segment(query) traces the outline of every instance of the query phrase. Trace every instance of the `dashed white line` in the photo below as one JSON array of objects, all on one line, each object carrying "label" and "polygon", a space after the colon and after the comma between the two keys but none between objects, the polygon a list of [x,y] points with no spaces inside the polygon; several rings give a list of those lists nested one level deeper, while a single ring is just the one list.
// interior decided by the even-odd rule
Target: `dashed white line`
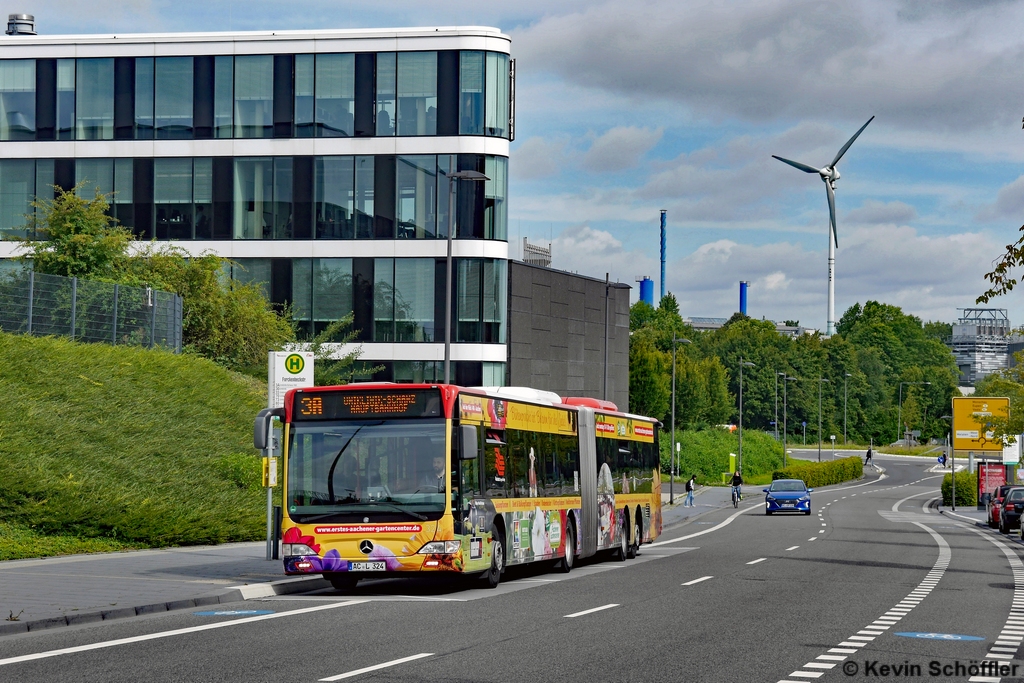
[{"label": "dashed white line", "polygon": [[691,586],[696,584],[713,578],[713,576],[705,576],[680,584],[683,586]]},{"label": "dashed white line", "polygon": [[618,602],[597,607],[575,613],[564,615],[564,618],[573,618],[582,616],[590,614],[596,612],[601,611],[619,606]]},{"label": "dashed white line", "polygon": [[752,565],[757,564],[766,560],[768,558],[759,558],[752,561],[745,563],[748,565]]},{"label": "dashed white line", "polygon": [[319,679],[319,681],[329,682],[336,681],[357,676],[366,673],[394,666],[426,657],[433,656],[433,653],[422,653],[410,656],[375,665],[333,676]]},{"label": "dashed white line", "polygon": [[786,551],[791,551],[799,548],[801,546],[797,545],[795,545],[786,549]]}]

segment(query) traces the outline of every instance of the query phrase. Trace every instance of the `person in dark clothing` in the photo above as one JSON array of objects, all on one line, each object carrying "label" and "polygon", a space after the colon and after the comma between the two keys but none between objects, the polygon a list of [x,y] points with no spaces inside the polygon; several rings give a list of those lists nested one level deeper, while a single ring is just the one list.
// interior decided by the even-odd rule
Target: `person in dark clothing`
[{"label": "person in dark clothing", "polygon": [[866,453],[865,462],[865,466],[869,465],[873,466],[872,454],[872,450],[870,446]]},{"label": "person in dark clothing", "polygon": [[696,476],[692,475],[690,479],[685,483],[686,499],[684,502],[684,507],[694,507],[694,493]]},{"label": "person in dark clothing", "polygon": [[740,471],[737,469],[734,474],[732,478],[731,483],[732,488],[736,491],[738,498],[742,499],[742,493],[741,488],[743,481]]}]

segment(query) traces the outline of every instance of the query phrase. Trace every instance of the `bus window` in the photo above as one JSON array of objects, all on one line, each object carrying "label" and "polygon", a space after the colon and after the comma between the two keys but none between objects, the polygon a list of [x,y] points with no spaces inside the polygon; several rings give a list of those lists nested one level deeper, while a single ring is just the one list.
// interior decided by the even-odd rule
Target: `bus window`
[{"label": "bus window", "polygon": [[577,437],[559,434],[556,438],[558,445],[558,467],[562,484],[562,495],[579,495],[578,487],[579,455]]},{"label": "bus window", "polygon": [[486,495],[493,497],[508,497],[508,447],[502,432],[495,430],[488,430],[486,435],[485,452],[485,477]]},{"label": "bus window", "polygon": [[561,489],[562,485],[558,463],[558,459],[557,448],[560,437],[553,434],[545,434],[542,443],[542,452],[544,460],[544,465],[543,469],[544,477],[544,489],[541,495],[552,496],[556,496],[561,495]]}]

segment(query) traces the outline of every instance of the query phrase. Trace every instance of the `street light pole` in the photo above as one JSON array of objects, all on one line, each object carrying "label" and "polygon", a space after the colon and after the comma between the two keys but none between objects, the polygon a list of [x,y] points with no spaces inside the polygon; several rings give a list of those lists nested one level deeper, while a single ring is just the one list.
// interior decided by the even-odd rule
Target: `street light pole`
[{"label": "street light pole", "polygon": [[485,175],[476,171],[455,171],[455,155],[449,155],[449,167],[447,175],[449,183],[449,225],[447,238],[445,316],[444,371],[444,383],[448,385],[451,381],[450,365],[451,349],[452,305],[452,241],[455,228],[455,215],[456,211],[455,202],[457,180],[464,180],[485,181],[490,179]]},{"label": "street light pole", "polygon": [[848,378],[852,376],[851,373],[845,373],[844,380],[844,428],[843,432],[844,440],[844,447],[847,443],[847,411],[848,389]]},{"label": "street light pole", "polygon": [[673,332],[672,343],[672,374],[671,429],[670,460],[670,505],[674,503],[674,481],[677,471],[677,464],[675,440],[676,393],[676,346],[677,342],[682,342],[688,344],[692,341],[682,338],[676,338],[674,330]]},{"label": "street light pole", "polygon": [[[902,385],[930,385],[932,382],[921,381],[923,382],[901,382],[899,386],[898,415],[898,422],[897,426],[898,430],[898,440],[900,440],[900,430],[903,428],[901,416],[902,400]],[[908,443],[904,445],[909,448],[909,439]]]},{"label": "street light pole", "polygon": [[818,462],[821,462],[822,429],[822,393],[821,386],[824,382],[829,384],[830,380],[819,377],[819,391],[818,420]]},{"label": "street light pole", "polygon": [[783,466],[786,467],[788,450],[788,429],[787,425],[788,403],[788,382],[797,380],[797,378],[785,376],[783,384],[784,392],[784,408],[783,431],[784,459]]},{"label": "street light pole", "polygon": [[743,366],[752,367],[756,364],[749,362],[744,362],[740,356],[739,371],[739,440],[737,470],[742,471],[742,464],[743,426]]},{"label": "street light pole", "polygon": [[778,420],[778,375],[783,375],[786,373],[780,373],[776,371],[775,374],[775,419],[774,424],[775,430],[775,438],[777,442],[779,437]]}]

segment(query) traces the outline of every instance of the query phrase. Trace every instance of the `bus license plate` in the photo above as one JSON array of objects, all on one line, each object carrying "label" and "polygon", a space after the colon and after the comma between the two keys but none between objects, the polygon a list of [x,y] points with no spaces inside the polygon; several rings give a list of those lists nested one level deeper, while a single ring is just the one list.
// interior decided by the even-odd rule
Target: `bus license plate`
[{"label": "bus license plate", "polygon": [[350,571],[386,571],[386,563],[383,561],[379,561],[375,562],[350,562]]}]

